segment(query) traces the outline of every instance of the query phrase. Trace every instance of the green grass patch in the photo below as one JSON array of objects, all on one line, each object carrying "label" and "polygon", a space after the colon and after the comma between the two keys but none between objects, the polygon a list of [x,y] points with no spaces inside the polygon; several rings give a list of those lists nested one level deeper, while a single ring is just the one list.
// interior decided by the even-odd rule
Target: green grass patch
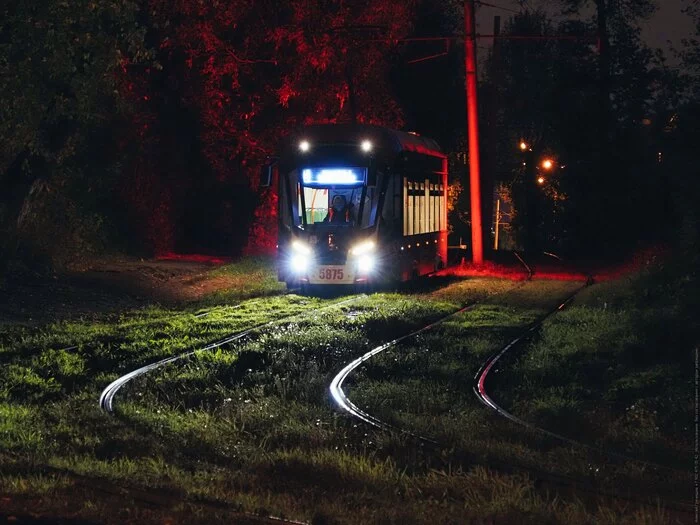
[{"label": "green grass patch", "polygon": [[[421,292],[379,293],[321,310],[337,300],[274,294],[271,283],[268,296],[241,300],[249,290],[239,288],[236,304],[226,304],[234,295],[180,309],[150,307],[99,320],[58,323],[36,331],[8,328],[0,336],[0,445],[32,463],[66,471],[66,477],[5,470],[0,475],[1,489],[8,494],[55,493],[57,498],[70,498],[70,473],[151,491],[177,494],[180,500],[205,499],[226,507],[252,513],[281,515],[321,523],[409,522],[414,523],[484,522],[563,523],[657,523],[668,519],[662,511],[583,502],[575,495],[543,491],[531,477],[516,467],[545,466],[564,473],[590,476],[590,457],[517,430],[483,410],[471,393],[471,378],[484,358],[573,290],[576,283],[532,282],[513,290],[514,283],[489,279],[468,279]],[[481,305],[376,357],[352,375],[345,388],[354,402],[398,426],[438,438],[448,445],[442,450],[428,449],[403,435],[377,431],[338,412],[327,394],[331,378],[349,361],[380,344],[417,329],[477,300]],[[98,394],[110,381],[146,363],[199,348],[210,342],[269,320],[297,316],[212,351],[201,351],[128,383],[116,397],[118,417],[106,416],[97,407]],[[256,279],[265,284],[273,268],[240,264],[216,270],[212,278]],[[660,382],[670,370],[662,367],[615,384],[610,397]],[[90,499],[73,515],[109,519],[109,503]],[[616,471],[610,475],[609,487],[621,479],[643,481],[640,472]],[[545,397],[543,407],[559,407],[548,416],[556,419],[569,408]],[[635,415],[649,428],[662,416],[637,410]],[[570,396],[563,383],[550,396]],[[552,367],[562,363],[559,357],[551,356]]]}]

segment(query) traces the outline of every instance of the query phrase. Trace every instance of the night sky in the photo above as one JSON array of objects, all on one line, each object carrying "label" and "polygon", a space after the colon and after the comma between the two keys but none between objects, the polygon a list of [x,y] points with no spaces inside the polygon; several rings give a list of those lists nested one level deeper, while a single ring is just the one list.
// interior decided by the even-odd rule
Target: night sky
[{"label": "night sky", "polygon": [[[680,48],[681,39],[691,36],[693,29],[692,19],[681,12],[689,0],[657,0],[658,10],[650,20],[641,23],[644,39],[649,46],[662,48],[666,54],[669,64],[677,66],[678,62],[670,52],[669,39],[674,47]],[[491,34],[493,26],[493,19],[494,15],[501,15],[502,23],[515,13],[507,10],[519,11],[519,2],[512,0],[483,0],[488,3],[501,6],[507,9],[500,9],[485,6],[479,7],[477,15],[477,32],[484,34]],[[540,0],[529,0],[525,3],[533,9],[541,8],[549,12],[551,16],[555,17],[561,13],[560,2]],[[480,46],[489,46],[489,41],[484,39]]]}]

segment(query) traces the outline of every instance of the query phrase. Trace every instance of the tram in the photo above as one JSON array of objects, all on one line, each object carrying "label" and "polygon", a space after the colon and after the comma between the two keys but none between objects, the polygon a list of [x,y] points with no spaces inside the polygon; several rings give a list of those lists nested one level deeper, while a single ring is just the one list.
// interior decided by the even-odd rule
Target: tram
[{"label": "tram", "polygon": [[264,167],[262,179],[268,184],[275,183],[278,190],[278,278],[290,287],[301,285],[352,285],[361,283],[390,284],[412,279],[443,268],[447,260],[447,158],[433,140],[413,134],[376,126],[352,124],[325,124],[305,127],[290,135],[280,148],[280,154]]}]

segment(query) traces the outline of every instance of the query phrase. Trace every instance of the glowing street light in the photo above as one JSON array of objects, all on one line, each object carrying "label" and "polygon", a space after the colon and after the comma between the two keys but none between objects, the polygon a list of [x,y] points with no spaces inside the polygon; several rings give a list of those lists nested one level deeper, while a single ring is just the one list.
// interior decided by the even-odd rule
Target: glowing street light
[{"label": "glowing street light", "polygon": [[521,141],[519,145],[521,151],[525,151],[528,149],[528,145],[525,141]]},{"label": "glowing street light", "polygon": [[308,152],[310,148],[310,144],[307,140],[303,140],[299,143],[299,147],[300,151],[304,152]]},{"label": "glowing street light", "polygon": [[552,169],[553,165],[553,161],[550,159],[546,159],[542,161],[542,167],[547,170],[548,170]]},{"label": "glowing street light", "polygon": [[539,176],[537,179],[538,184],[543,185],[545,181],[545,178],[543,176]]}]

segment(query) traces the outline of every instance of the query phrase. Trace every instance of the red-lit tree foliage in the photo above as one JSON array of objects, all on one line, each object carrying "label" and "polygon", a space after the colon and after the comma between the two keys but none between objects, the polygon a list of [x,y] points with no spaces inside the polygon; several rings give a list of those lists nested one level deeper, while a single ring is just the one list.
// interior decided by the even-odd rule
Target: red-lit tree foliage
[{"label": "red-lit tree foliage", "polygon": [[[296,125],[320,122],[356,121],[394,126],[402,125],[402,114],[391,93],[388,77],[389,62],[396,39],[406,35],[411,27],[412,0],[387,0],[382,2],[335,0],[234,0],[227,2],[198,2],[191,0],[149,0],[154,43],[160,50],[167,84],[174,86],[181,103],[193,117],[200,148],[215,183],[228,185],[245,194],[245,199],[234,199],[235,209],[230,211],[231,228],[249,231],[248,251],[274,249],[276,226],[275,195],[257,193],[257,172],[266,155],[272,153],[281,138]],[[243,204],[258,196],[254,213]]]}]

